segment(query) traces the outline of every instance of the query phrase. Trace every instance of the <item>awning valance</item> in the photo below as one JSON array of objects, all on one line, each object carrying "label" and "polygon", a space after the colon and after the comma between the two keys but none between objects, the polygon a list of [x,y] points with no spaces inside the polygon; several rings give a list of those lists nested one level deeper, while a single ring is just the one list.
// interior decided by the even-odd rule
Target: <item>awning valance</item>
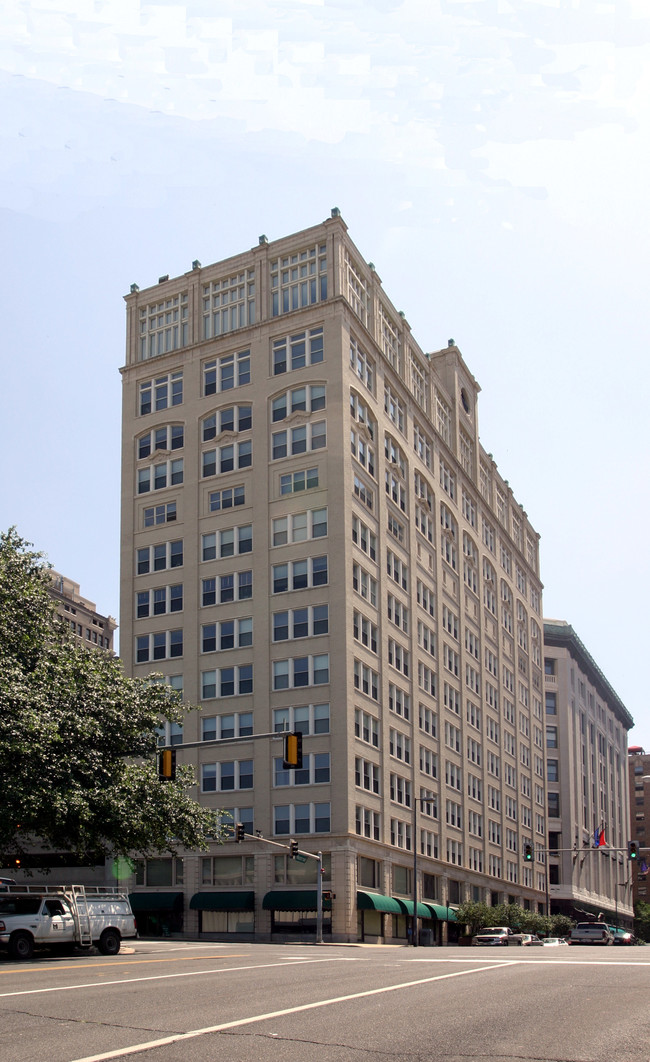
[{"label": "awning valance", "polygon": [[444,905],[439,905],[428,901],[424,904],[430,909],[431,913],[428,917],[434,917],[442,921],[454,922],[457,921],[455,913],[453,909]]},{"label": "awning valance", "polygon": [[153,892],[147,893],[143,892],[141,893],[130,893],[129,898],[133,912],[141,911],[146,912],[168,910],[177,910],[182,909],[183,901],[183,892]]},{"label": "awning valance", "polygon": [[189,905],[190,909],[204,911],[253,911],[255,906],[255,895],[253,891],[228,891],[224,892],[201,892],[193,894]]},{"label": "awning valance", "polygon": [[384,913],[403,914],[404,910],[397,899],[380,894],[366,892],[361,890],[357,892],[357,908],[360,910],[375,910]]},{"label": "awning valance", "polygon": [[[418,901],[417,908],[417,918],[432,918],[432,913],[428,905]],[[412,917],[413,913],[413,901],[411,900],[399,899],[398,902],[405,913]]]}]

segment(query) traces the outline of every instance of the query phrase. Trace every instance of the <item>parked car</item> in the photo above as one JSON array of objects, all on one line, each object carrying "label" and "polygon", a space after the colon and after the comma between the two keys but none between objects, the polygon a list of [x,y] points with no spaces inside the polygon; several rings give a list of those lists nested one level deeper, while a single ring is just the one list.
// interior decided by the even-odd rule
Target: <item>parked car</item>
[{"label": "parked car", "polygon": [[636,939],[633,933],[620,927],[608,926],[614,936],[614,945],[625,945],[630,946],[636,944]]},{"label": "parked car", "polygon": [[522,939],[521,942],[522,946],[536,946],[541,944],[542,942],[539,937],[535,934],[521,934]]},{"label": "parked car", "polygon": [[553,937],[549,937],[539,941],[544,947],[568,946],[567,940],[563,938]]},{"label": "parked car", "polygon": [[472,946],[497,946],[522,945],[524,934],[517,933],[509,927],[486,927],[473,937]]}]

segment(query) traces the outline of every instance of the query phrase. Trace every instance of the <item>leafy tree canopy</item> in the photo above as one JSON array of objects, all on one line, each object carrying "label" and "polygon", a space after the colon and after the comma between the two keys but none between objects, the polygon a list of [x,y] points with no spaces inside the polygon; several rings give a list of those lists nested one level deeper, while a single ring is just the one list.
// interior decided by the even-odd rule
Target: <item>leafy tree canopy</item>
[{"label": "leafy tree canopy", "polygon": [[156,766],[156,728],[164,719],[179,723],[185,711],[179,697],[165,685],[125,677],[119,659],[106,652],[79,646],[56,615],[49,592],[50,576],[44,559],[12,529],[0,535],[0,776],[3,782],[0,803],[0,865],[9,866],[35,846],[72,852],[84,858],[92,853],[117,856],[140,855],[206,847],[208,838],[219,834],[215,813],[200,807],[188,792],[194,780],[191,767],[179,768],[175,782],[158,780]]},{"label": "leafy tree canopy", "polygon": [[525,909],[516,904],[504,904],[490,906],[483,902],[468,902],[462,903],[456,913],[457,921],[467,927],[468,933],[474,935],[486,926],[500,926],[509,927],[517,931],[544,936],[565,936],[574,924],[569,918],[563,915],[543,915],[534,911]]},{"label": "leafy tree canopy", "polygon": [[642,940],[650,943],[650,903],[639,901],[635,906],[634,930],[637,937]]}]

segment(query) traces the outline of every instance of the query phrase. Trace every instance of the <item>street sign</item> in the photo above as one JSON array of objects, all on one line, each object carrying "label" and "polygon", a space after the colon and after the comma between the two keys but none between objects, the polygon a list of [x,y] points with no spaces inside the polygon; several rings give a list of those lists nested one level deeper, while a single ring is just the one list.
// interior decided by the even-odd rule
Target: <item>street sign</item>
[{"label": "street sign", "polygon": [[299,852],[294,857],[296,862],[303,863],[307,862],[307,856]]}]

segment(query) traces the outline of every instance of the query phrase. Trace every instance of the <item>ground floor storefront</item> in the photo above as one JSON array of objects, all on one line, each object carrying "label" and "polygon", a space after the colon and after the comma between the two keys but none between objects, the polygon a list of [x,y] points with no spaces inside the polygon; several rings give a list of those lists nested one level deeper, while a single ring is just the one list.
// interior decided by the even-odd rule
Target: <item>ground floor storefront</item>
[{"label": "ground floor storefront", "polygon": [[[160,937],[175,936],[214,940],[256,940],[271,941],[316,939],[318,931],[317,895],[316,889],[272,889],[259,897],[254,890],[203,890],[190,895],[157,891],[135,891],[130,896],[141,936]],[[333,935],[333,913],[337,900],[327,889],[323,898],[321,929],[323,939],[332,942],[346,942],[411,944],[413,929],[413,900],[358,890],[355,897],[356,930],[342,939]],[[457,942],[460,930],[453,908],[417,902],[418,945],[435,946]]]},{"label": "ground floor storefront", "polygon": [[176,855],[105,863],[100,884],[116,884],[129,893],[141,936],[213,940],[282,941],[317,939],[317,881],[320,873],[323,897],[321,931],[324,940],[336,943],[412,944],[414,895],[417,895],[417,945],[438,946],[464,941],[465,933],[455,914],[463,900],[484,901],[492,906],[505,901],[535,910],[546,898],[531,890],[504,888],[504,883],[428,856],[354,836],[301,837],[295,850],[290,843],[247,835],[243,842],[214,843],[207,852],[182,852]]}]

